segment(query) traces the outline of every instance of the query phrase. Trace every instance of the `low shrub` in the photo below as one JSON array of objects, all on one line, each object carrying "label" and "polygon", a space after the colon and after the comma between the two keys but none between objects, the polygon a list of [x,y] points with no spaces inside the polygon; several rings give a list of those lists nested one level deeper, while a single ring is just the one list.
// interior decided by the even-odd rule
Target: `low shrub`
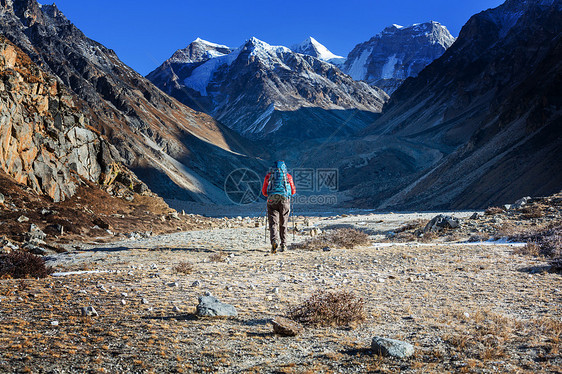
[{"label": "low shrub", "polygon": [[289,312],[289,318],[306,325],[321,326],[351,326],[359,323],[365,321],[364,303],[363,299],[355,296],[351,293],[346,291],[336,292],[317,291],[306,301]]},{"label": "low shrub", "polygon": [[522,213],[522,217],[526,219],[539,218],[543,217],[543,211],[537,206],[526,206],[528,207],[524,207],[519,211]]},{"label": "low shrub", "polygon": [[0,278],[12,278],[16,279],[25,278],[45,278],[53,272],[53,268],[45,266],[45,261],[40,257],[27,252],[19,251],[14,251],[7,254],[0,255]]},{"label": "low shrub", "polygon": [[225,262],[228,256],[224,251],[220,251],[220,252],[213,254],[209,257],[209,260],[212,262]]},{"label": "low shrub", "polygon": [[517,254],[524,255],[539,256],[540,252],[540,246],[535,242],[528,242],[525,246],[517,248],[514,252]]},{"label": "low shrub", "polygon": [[194,268],[192,263],[191,262],[183,261],[185,262],[180,262],[173,267],[175,268],[173,268],[175,272],[185,274],[189,274],[193,272]]},{"label": "low shrub", "polygon": [[558,223],[545,229],[522,234],[510,238],[513,240],[524,241],[536,244],[539,248],[539,255],[552,258],[562,257],[562,224]]},{"label": "low shrub", "polygon": [[492,215],[503,214],[505,211],[505,209],[501,207],[489,207],[485,210],[484,214],[487,215]]},{"label": "low shrub", "polygon": [[371,241],[368,234],[358,230],[349,228],[343,228],[339,229],[336,229],[322,234],[316,237],[308,239],[301,243],[293,244],[291,248],[296,249],[319,250],[325,247],[331,247],[351,249],[357,246],[363,246],[371,244]]}]

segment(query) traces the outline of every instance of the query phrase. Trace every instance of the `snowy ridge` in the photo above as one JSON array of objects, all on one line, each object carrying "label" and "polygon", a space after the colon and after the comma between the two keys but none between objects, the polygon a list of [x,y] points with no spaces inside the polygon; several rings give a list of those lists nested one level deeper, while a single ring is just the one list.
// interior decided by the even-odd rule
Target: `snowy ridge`
[{"label": "snowy ridge", "polygon": [[294,46],[291,48],[294,52],[313,56],[323,61],[330,62],[341,62],[346,59],[344,57],[336,55],[327,49],[327,48],[312,37],[306,38],[306,40],[299,44]]}]

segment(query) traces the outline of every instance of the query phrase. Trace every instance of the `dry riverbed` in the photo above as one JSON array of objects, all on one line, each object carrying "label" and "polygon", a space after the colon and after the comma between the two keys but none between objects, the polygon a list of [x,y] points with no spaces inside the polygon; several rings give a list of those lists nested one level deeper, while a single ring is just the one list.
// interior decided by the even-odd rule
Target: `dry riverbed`
[{"label": "dry riverbed", "polygon": [[[388,232],[417,219],[429,219],[436,214],[413,214],[407,215],[364,215],[308,219],[310,225],[296,235],[296,243],[305,240],[314,227],[323,230],[351,226],[366,232],[373,238],[373,245],[352,249],[333,248],[329,251],[294,250],[269,256],[263,227],[240,227],[184,232],[100,245],[81,245],[78,250],[51,256],[48,261],[59,273],[40,280],[0,280],[0,372],[106,372],[110,373],[145,372],[277,373],[454,372],[560,372],[562,365],[560,351],[562,327],[562,275],[549,272],[545,260],[515,254],[517,246],[503,242],[452,242],[439,238],[431,242],[398,242],[388,239]],[[316,290],[349,291],[364,299],[367,318],[361,325],[339,328],[307,328],[297,337],[275,336],[269,321],[303,302]],[[415,345],[415,356],[404,360],[377,357],[368,349],[374,335],[403,340]],[[199,319],[194,316],[198,298],[207,292],[237,308],[238,317],[226,319]],[[178,273],[174,267],[182,262],[192,263],[193,271],[188,274]],[[80,317],[79,308],[93,306],[100,316]],[[470,212],[454,215],[466,219]]]}]

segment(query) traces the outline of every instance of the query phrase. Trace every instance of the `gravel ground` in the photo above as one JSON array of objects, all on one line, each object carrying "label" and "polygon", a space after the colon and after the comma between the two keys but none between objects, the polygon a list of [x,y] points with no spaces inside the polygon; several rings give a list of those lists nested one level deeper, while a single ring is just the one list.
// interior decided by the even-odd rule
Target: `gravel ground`
[{"label": "gravel ground", "polygon": [[[4,348],[0,354],[0,372],[211,372],[215,373],[396,372],[561,372],[560,339],[562,331],[562,282],[560,274],[550,273],[544,261],[514,254],[515,245],[496,243],[403,243],[383,242],[384,234],[414,220],[432,218],[436,213],[372,214],[308,218],[299,218],[301,230],[296,236],[296,243],[305,240],[312,228],[329,229],[353,226],[369,233],[375,244],[353,249],[333,248],[328,252],[298,250],[272,255],[264,239],[264,227],[254,227],[251,220],[243,227],[184,232],[94,246],[81,244],[79,250],[51,256],[48,261],[60,274],[39,280],[0,280],[0,341]],[[281,337],[274,335],[269,321],[303,302],[316,290],[349,291],[364,299],[367,319],[363,324],[350,327],[307,328],[297,337]],[[401,339],[414,344],[416,352],[410,359],[379,358],[368,349],[373,336]],[[238,317],[226,319],[197,319],[194,314],[197,298],[207,292],[237,308]],[[189,275],[175,272],[173,267],[182,262],[192,263],[193,270]],[[80,317],[78,309],[92,305],[100,314],[96,317]],[[456,217],[467,217],[470,213],[457,213]]]}]

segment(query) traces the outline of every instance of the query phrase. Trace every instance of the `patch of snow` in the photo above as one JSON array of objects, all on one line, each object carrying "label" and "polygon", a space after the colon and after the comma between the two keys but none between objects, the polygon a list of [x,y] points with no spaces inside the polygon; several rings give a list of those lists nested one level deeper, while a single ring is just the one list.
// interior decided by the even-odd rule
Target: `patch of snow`
[{"label": "patch of snow", "polygon": [[212,79],[215,72],[223,65],[230,65],[239,55],[241,51],[241,48],[239,48],[227,55],[218,56],[207,61],[195,69],[193,71],[189,77],[184,80],[185,85],[201,93],[202,96],[207,96],[207,92],[206,89]]},{"label": "patch of snow", "polygon": [[390,56],[387,61],[385,65],[383,66],[381,76],[382,79],[389,79],[394,77],[395,69],[395,67],[399,60],[396,58],[396,54]]},{"label": "patch of snow", "polygon": [[56,272],[51,274],[52,276],[57,277],[75,275],[91,274],[108,273],[114,272],[116,271],[104,270],[90,270],[88,271],[81,271],[61,272]]},{"label": "patch of snow", "polygon": [[275,109],[275,105],[274,104],[270,104],[268,108],[252,123],[245,132],[250,133],[258,133],[262,131],[269,120]]},{"label": "patch of snow", "polygon": [[226,48],[230,49],[228,46],[214,43],[204,40],[200,38],[196,38],[193,42],[194,43],[204,44],[214,48]]},{"label": "patch of snow", "polygon": [[367,61],[370,56],[372,52],[372,48],[368,48],[363,51],[358,59],[354,60],[348,70],[348,74],[355,80],[362,80],[366,78],[367,72]]}]

